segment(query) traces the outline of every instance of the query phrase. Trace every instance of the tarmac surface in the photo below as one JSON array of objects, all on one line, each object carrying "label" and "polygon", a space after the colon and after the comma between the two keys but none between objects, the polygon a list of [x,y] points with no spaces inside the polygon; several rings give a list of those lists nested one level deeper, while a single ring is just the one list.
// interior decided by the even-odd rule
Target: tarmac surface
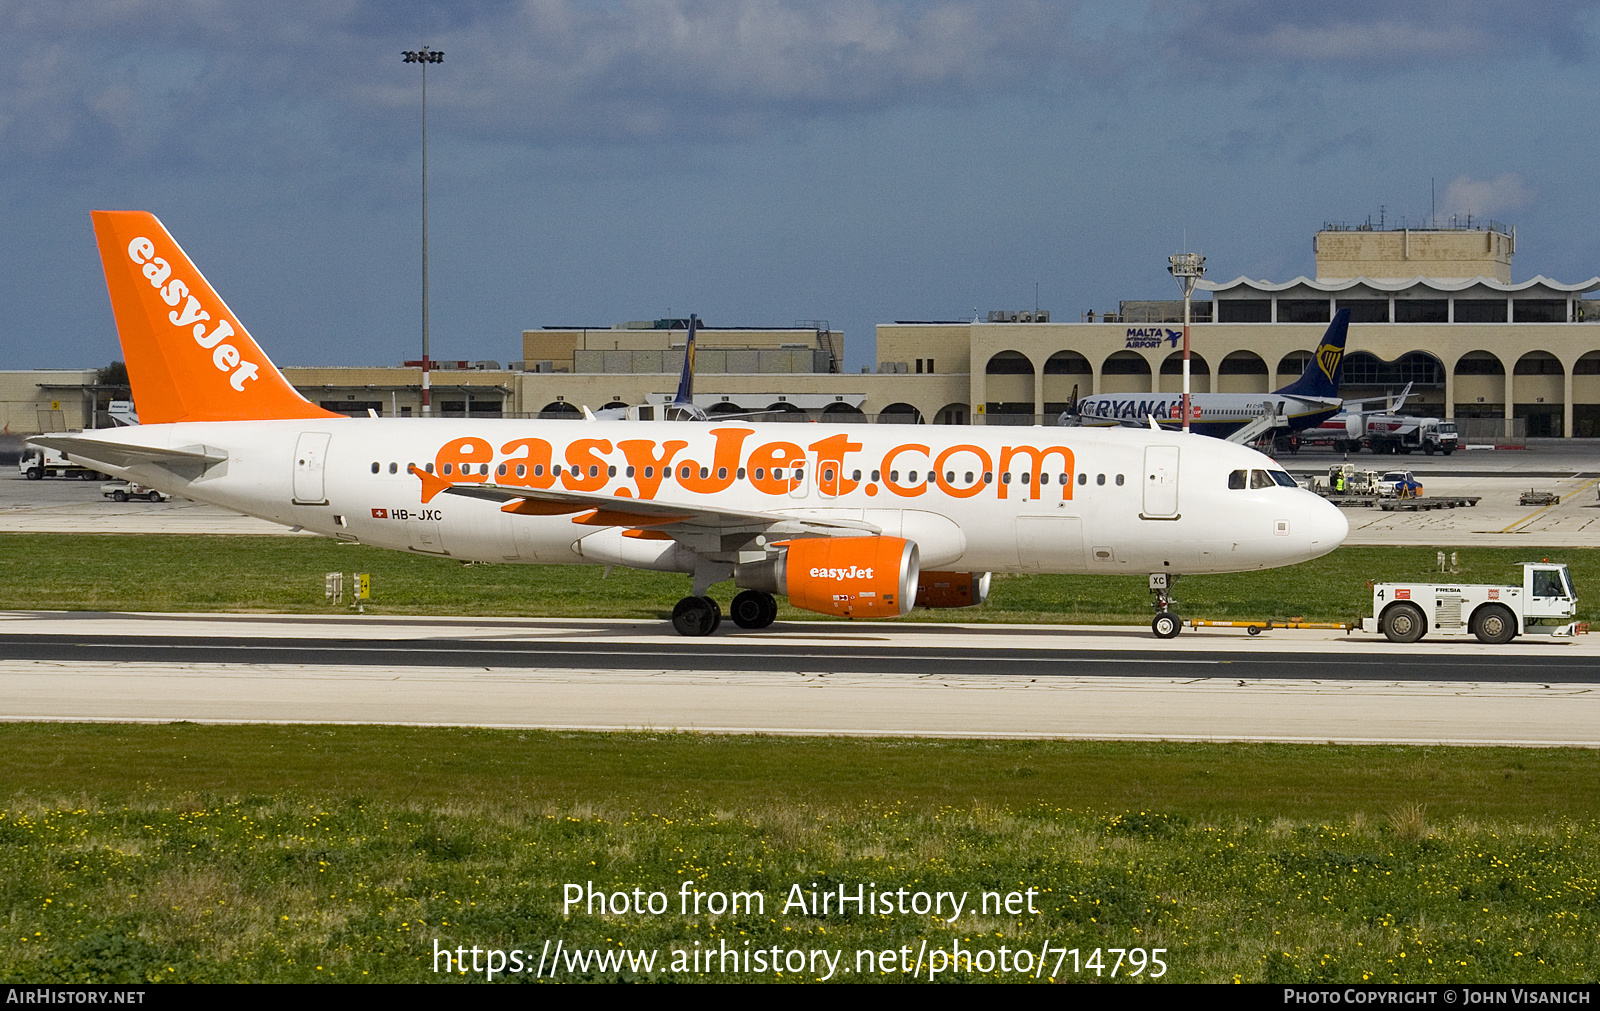
[{"label": "tarmac surface", "polygon": [[554,621],[215,615],[20,613],[0,614],[0,720],[413,724],[604,730],[671,729],[731,733],[1600,747],[1600,641],[1520,639],[1498,648],[1462,640],[1403,645],[1344,632],[1275,630],[1253,638],[1238,630],[1185,631],[1177,640],[1157,641],[1146,630],[1097,627],[792,624],[717,639],[684,641],[654,623],[589,620]]}]

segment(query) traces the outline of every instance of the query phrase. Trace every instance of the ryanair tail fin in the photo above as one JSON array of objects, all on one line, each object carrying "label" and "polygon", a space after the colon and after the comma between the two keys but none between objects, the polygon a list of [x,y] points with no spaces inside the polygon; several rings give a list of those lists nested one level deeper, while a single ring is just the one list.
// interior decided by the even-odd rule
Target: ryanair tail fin
[{"label": "ryanair tail fin", "polygon": [[124,356],[140,419],[145,425],[178,422],[343,417],[307,402],[285,379],[159,221],[146,211],[95,211],[91,214]]},{"label": "ryanair tail fin", "polygon": [[1342,362],[1347,339],[1350,310],[1346,307],[1335,314],[1301,377],[1293,383],[1280,389],[1276,393],[1297,396],[1332,399],[1337,398],[1342,374]]}]

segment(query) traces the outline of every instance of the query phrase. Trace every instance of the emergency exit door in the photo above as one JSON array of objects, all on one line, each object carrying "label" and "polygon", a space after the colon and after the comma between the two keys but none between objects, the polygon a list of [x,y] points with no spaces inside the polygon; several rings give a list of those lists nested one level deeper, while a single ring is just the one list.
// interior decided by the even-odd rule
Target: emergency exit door
[{"label": "emergency exit door", "polygon": [[1174,446],[1149,446],[1145,451],[1143,478],[1143,506],[1141,519],[1176,519],[1178,515],[1179,448]]},{"label": "emergency exit door", "polygon": [[326,504],[325,483],[325,467],[327,451],[331,437],[330,433],[301,433],[297,442],[293,475],[293,500],[295,504]]}]

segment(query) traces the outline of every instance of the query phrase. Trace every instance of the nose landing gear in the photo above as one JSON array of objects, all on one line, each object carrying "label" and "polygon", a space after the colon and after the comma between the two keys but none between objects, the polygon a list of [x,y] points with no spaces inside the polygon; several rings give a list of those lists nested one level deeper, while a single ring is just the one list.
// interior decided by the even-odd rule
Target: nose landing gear
[{"label": "nose landing gear", "polygon": [[1149,588],[1155,599],[1154,604],[1157,612],[1151,623],[1153,633],[1159,638],[1168,639],[1176,637],[1182,629],[1182,619],[1171,610],[1177,604],[1170,595],[1171,586],[1178,577],[1164,572],[1149,574]]}]

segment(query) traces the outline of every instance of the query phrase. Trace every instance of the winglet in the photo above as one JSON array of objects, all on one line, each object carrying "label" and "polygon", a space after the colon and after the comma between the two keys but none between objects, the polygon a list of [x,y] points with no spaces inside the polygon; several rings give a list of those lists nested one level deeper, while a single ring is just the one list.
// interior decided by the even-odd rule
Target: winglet
[{"label": "winglet", "polygon": [[172,422],[346,417],[308,403],[286,380],[160,222],[146,211],[94,211],[91,215],[122,348],[141,421],[146,424]]}]

